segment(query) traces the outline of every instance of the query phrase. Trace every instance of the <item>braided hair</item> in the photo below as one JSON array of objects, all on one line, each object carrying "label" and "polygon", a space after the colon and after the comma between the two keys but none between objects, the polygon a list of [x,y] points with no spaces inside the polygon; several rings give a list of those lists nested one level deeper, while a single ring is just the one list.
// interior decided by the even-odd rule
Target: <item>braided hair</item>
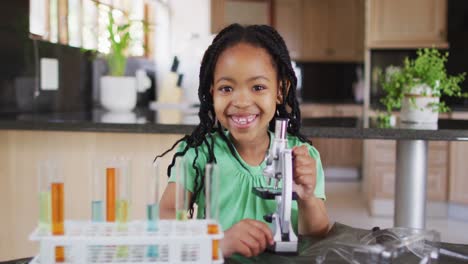
[{"label": "braided hair", "polygon": [[180,139],[169,149],[160,155],[156,156],[155,160],[173,150],[180,142],[185,141],[186,145],[183,150],[175,153],[167,170],[168,176],[170,175],[170,170],[174,165],[177,157],[182,157],[190,148],[194,148],[195,152],[195,157],[191,165],[196,172],[194,193],[191,198],[189,210],[190,216],[193,216],[193,206],[195,202],[204,189],[204,177],[200,168],[196,167],[196,162],[199,152],[199,148],[204,142],[208,147],[208,162],[216,162],[214,155],[214,140],[208,140],[216,131],[227,144],[234,157],[239,160],[232,143],[225,135],[223,129],[220,125],[216,125],[216,117],[214,109],[213,99],[210,90],[214,81],[214,72],[217,61],[223,51],[240,43],[245,43],[257,47],[265,49],[271,57],[277,73],[283,100],[281,104],[277,104],[274,118],[269,122],[269,130],[274,131],[275,122],[275,118],[280,117],[289,119],[287,132],[299,138],[303,142],[311,143],[308,139],[299,132],[301,125],[301,119],[299,105],[296,95],[297,80],[292,66],[290,56],[285,43],[283,39],[275,29],[266,25],[258,25],[242,26],[238,24],[231,24],[222,30],[214,39],[204,54],[201,64],[199,76],[199,83],[198,94],[200,102],[199,116],[200,122],[190,135],[186,135]]}]

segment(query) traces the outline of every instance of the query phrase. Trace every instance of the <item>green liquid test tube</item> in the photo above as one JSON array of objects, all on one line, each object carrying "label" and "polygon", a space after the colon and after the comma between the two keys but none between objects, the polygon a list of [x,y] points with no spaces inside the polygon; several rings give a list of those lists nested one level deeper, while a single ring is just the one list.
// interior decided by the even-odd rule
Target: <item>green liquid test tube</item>
[{"label": "green liquid test tube", "polygon": [[127,223],[129,219],[129,204],[128,200],[117,200],[116,205],[116,219],[118,223],[123,224]]},{"label": "green liquid test tube", "polygon": [[175,167],[176,179],[175,203],[176,211],[176,220],[181,220],[183,221],[188,219],[187,214],[189,207],[188,192],[185,187],[188,180],[188,176],[190,163],[188,161],[181,159],[182,160],[177,159]]},{"label": "green liquid test tube", "polygon": [[41,191],[39,195],[40,210],[39,215],[39,228],[41,232],[50,232],[51,228],[51,195],[50,191]]},{"label": "green liquid test tube", "polygon": [[39,208],[38,231],[42,234],[49,234],[52,230],[52,190],[51,192],[52,180],[56,177],[57,171],[57,165],[55,161],[49,159],[47,160],[43,160],[38,163],[38,188]]},{"label": "green liquid test tube", "polygon": [[176,220],[181,220],[183,221],[188,220],[187,213],[187,211],[182,209],[183,210],[178,210],[176,213]]}]

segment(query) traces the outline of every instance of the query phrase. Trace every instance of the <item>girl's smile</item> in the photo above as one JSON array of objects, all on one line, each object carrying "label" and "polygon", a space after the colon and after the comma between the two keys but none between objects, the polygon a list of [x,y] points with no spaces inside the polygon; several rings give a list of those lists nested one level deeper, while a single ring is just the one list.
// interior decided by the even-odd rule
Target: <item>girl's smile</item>
[{"label": "girl's smile", "polygon": [[250,127],[256,119],[258,115],[252,114],[243,115],[239,115],[235,114],[237,115],[231,115],[230,117],[230,121],[232,121],[234,123],[231,125],[235,126],[240,129]]},{"label": "girl's smile", "polygon": [[217,61],[214,73],[214,80],[211,92],[213,96],[214,108],[216,116],[221,125],[230,131],[236,146],[247,144],[261,144],[265,143],[268,136],[267,131],[269,123],[274,116],[276,109],[276,104],[280,102],[279,81],[277,76],[276,69],[271,57],[266,50],[246,43],[239,43],[223,51]]}]

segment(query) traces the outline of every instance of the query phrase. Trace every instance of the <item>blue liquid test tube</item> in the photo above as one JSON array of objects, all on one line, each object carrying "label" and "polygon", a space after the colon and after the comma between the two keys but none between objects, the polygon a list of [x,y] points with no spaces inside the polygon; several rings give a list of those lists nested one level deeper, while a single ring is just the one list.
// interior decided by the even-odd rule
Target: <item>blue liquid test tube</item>
[{"label": "blue liquid test tube", "polygon": [[[150,165],[147,173],[148,177],[148,186],[147,209],[147,231],[154,232],[158,230],[159,210],[159,175],[160,177],[159,170],[159,161],[157,160]],[[151,245],[148,247],[147,256],[149,258],[157,258],[159,254],[157,245]]]},{"label": "blue liquid test tube", "polygon": [[105,190],[104,179],[105,181],[105,168],[104,164],[98,162],[94,162],[93,165],[92,185],[91,188],[92,192],[91,211],[91,220],[94,222],[103,222],[105,218],[104,212]]}]

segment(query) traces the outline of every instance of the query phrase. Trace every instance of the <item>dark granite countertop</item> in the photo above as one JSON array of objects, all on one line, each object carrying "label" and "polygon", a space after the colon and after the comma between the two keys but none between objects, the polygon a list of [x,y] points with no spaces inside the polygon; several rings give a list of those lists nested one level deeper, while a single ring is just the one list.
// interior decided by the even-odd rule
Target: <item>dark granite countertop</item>
[{"label": "dark granite countertop", "polygon": [[[0,113],[0,130],[37,130],[91,132],[151,133],[174,134],[189,134],[199,121],[196,111],[191,111],[176,109],[167,109],[154,111],[150,110],[139,109],[129,113],[110,113],[100,109],[87,112],[47,113]],[[302,133],[309,137],[337,138],[372,139],[402,139],[447,140],[468,140],[468,120],[446,119],[439,119],[438,125],[431,127],[426,127],[404,124],[398,124],[391,128],[381,128],[375,121],[365,122],[361,119],[352,117],[332,118],[303,118]]]},{"label": "dark granite countertop", "polygon": [[[230,258],[225,258],[225,263],[229,264],[246,263],[276,263],[280,264],[285,263],[316,263],[317,258],[321,257],[325,261],[322,263],[341,263],[345,264],[350,263],[350,258],[353,247],[359,247],[358,254],[352,256],[356,261],[376,262],[375,257],[379,257],[380,263],[420,263],[425,261],[413,254],[422,250],[421,242],[409,242],[403,238],[398,239],[391,229],[383,229],[378,237],[384,240],[377,240],[377,243],[390,246],[382,247],[372,247],[362,241],[362,239],[375,231],[364,229],[356,228],[336,222],[332,227],[324,238],[316,238],[309,236],[299,236],[298,254],[288,254],[264,252],[257,256],[251,258],[247,258],[236,255]],[[423,245],[425,250],[427,250],[431,242],[437,242],[433,245],[439,249],[437,253],[438,258],[435,262],[448,264],[455,263],[467,263],[468,253],[468,245],[447,243],[435,241],[425,241]],[[1,263],[10,264],[22,264],[31,262],[32,258],[24,258]],[[412,247],[401,247],[397,250],[395,245],[404,243],[406,244],[411,243]],[[392,254],[383,255],[384,248],[387,253],[391,250]],[[371,245],[376,246],[373,240],[369,240]],[[340,249],[341,254],[336,254],[336,249]],[[365,253],[370,249],[372,253]]]}]

